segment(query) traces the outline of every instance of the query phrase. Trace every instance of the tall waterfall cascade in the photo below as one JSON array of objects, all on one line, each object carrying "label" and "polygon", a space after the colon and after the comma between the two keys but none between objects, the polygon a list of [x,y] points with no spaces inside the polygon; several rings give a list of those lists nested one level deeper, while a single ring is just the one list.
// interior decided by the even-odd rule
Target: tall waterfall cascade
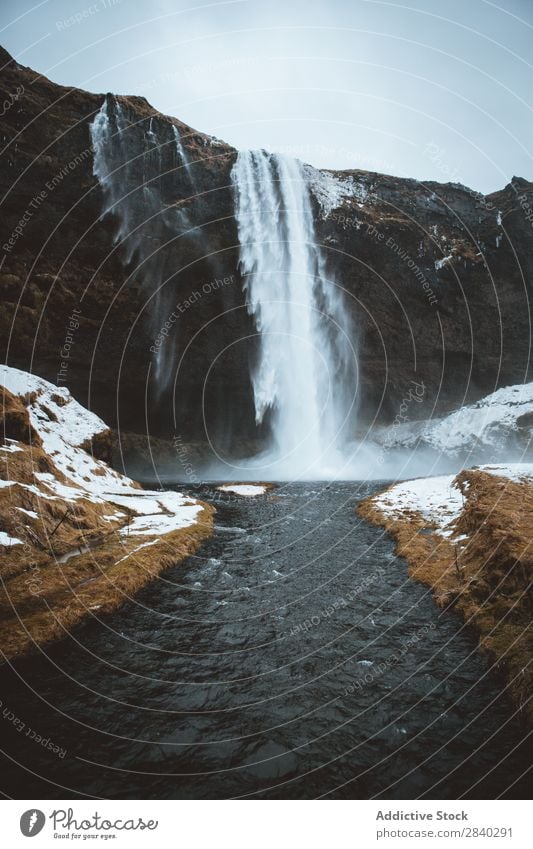
[{"label": "tall waterfall cascade", "polygon": [[306,167],[296,159],[263,151],[241,151],[232,171],[240,249],[240,268],[243,275],[249,313],[253,315],[258,334],[258,352],[251,376],[253,384],[257,424],[268,421],[271,438],[263,473],[276,477],[308,477],[342,474],[354,405],[356,381],[356,362],[353,339],[342,290],[326,277],[324,255],[316,241],[311,194]]}]

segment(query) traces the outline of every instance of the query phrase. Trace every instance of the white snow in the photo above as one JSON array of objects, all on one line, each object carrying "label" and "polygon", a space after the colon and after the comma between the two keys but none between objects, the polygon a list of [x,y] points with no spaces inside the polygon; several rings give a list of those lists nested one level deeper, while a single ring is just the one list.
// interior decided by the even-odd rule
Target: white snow
[{"label": "white snow", "polygon": [[[463,507],[463,495],[454,483],[455,475],[440,476],[417,479],[396,484],[375,498],[374,503],[383,514],[398,518],[406,512],[417,512],[436,526],[435,532],[444,537],[450,537],[454,532],[454,524],[459,517]],[[475,466],[475,470],[482,471],[517,482],[533,480],[533,464],[516,463],[518,464],[499,464]],[[455,540],[465,539],[463,535]]]},{"label": "white snow", "polygon": [[14,453],[23,450],[21,446],[14,440],[10,439],[6,439],[6,445],[0,446],[0,450],[9,453]]},{"label": "white snow", "polygon": [[496,476],[504,477],[514,482],[526,482],[533,479],[533,463],[511,463],[509,464],[489,464],[473,467],[476,469],[490,473]]},{"label": "white snow", "polygon": [[104,463],[94,459],[80,446],[93,437],[108,430],[107,425],[100,418],[73,399],[66,387],[58,387],[43,379],[15,368],[4,366],[0,366],[0,385],[4,385],[8,390],[24,399],[30,394],[36,396],[28,406],[31,423],[43,440],[43,448],[63,474],[84,489],[90,484],[93,492],[113,487],[131,487],[132,482],[112,470]]},{"label": "white snow", "polygon": [[8,546],[10,547],[14,545],[23,544],[21,540],[10,536],[6,533],[0,530],[0,545],[4,546]]},{"label": "white snow", "polygon": [[242,496],[252,497],[263,494],[267,491],[267,487],[262,485],[229,484],[218,487],[219,491],[232,492]]},{"label": "white snow", "polygon": [[[147,497],[145,504],[141,498],[136,498],[134,505],[122,499],[113,498],[114,503],[120,503],[128,506],[141,515],[135,516],[128,526],[121,529],[121,535],[143,535],[164,534],[193,524],[200,507],[196,502],[178,493],[173,492],[161,493],[161,497],[156,501]],[[153,496],[154,492],[147,492],[147,496]]]},{"label": "white snow", "polygon": [[311,166],[305,164],[304,168],[309,186],[321,208],[323,217],[328,217],[332,211],[340,206],[345,198],[356,198],[359,202],[359,206],[362,206],[368,195],[368,189],[363,183],[354,180],[353,176],[341,179],[325,171],[318,170]]},{"label": "white snow", "polygon": [[160,542],[160,538],[158,538],[141,544],[135,548],[130,552],[123,557],[114,563],[116,565],[122,562],[130,557],[136,553],[140,550],[145,548],[156,544]]},{"label": "white snow", "polygon": [[[98,416],[87,410],[74,400],[66,387],[59,387],[37,376],[15,368],[3,365],[0,369],[0,385],[4,386],[14,394],[24,398],[28,393],[37,393],[41,398],[41,403],[31,404],[31,410],[37,424],[41,425],[45,431],[51,431],[59,432],[64,441],[72,445],[78,446],[94,435],[107,430],[107,425]],[[43,402],[57,419],[56,428],[49,426],[50,418],[42,408]],[[52,399],[52,395],[60,399],[60,403]]]},{"label": "white snow", "polygon": [[25,484],[18,481],[7,480],[0,480],[0,488],[15,486],[18,486],[27,491],[41,498],[44,498],[48,500],[57,500],[57,496],[51,495],[35,485]]},{"label": "white snow", "polygon": [[451,532],[450,526],[460,515],[463,503],[463,498],[460,492],[453,484],[455,474],[442,476],[418,479],[397,484],[374,499],[374,503],[385,515],[399,516],[406,511],[415,511],[421,513],[428,521],[437,525],[437,532],[447,537]]},{"label": "white snow", "polygon": [[26,508],[19,507],[15,509],[17,509],[21,512],[25,513],[27,515],[32,518],[37,519],[38,519],[38,515],[35,511],[24,509]]},{"label": "white snow", "polygon": [[[202,507],[198,502],[177,492],[157,492],[140,489],[134,481],[110,468],[106,463],[95,459],[80,446],[93,436],[108,430],[104,421],[75,401],[66,387],[58,387],[39,377],[8,366],[0,366],[0,384],[27,402],[31,423],[42,439],[43,448],[68,481],[63,483],[50,473],[35,472],[36,485],[19,483],[15,481],[0,481],[0,487],[17,485],[34,494],[50,500],[58,498],[73,502],[85,498],[95,503],[110,503],[127,508],[135,514],[130,523],[122,532],[132,535],[164,534],[193,524]],[[116,513],[111,518],[123,517],[124,513]]]},{"label": "white snow", "polygon": [[439,270],[443,268],[445,264],[452,260],[453,258],[453,254],[449,254],[441,259],[435,261],[435,270]]},{"label": "white snow", "polygon": [[533,382],[503,388],[474,404],[462,408],[443,419],[432,422],[423,433],[425,441],[451,452],[470,443],[474,438],[488,445],[495,444],[499,439],[502,427],[509,429],[516,429],[516,419],[525,413],[533,411]]},{"label": "white snow", "polygon": [[493,448],[501,446],[513,434],[518,432],[517,419],[524,414],[533,412],[533,382],[505,387],[483,398],[474,404],[465,406],[443,418],[430,420],[426,422],[414,422],[397,425],[384,431],[379,440],[396,447],[412,447],[419,440],[444,453],[453,454],[459,451],[474,448]]},{"label": "white snow", "polygon": [[69,500],[77,500],[87,496],[87,491],[77,487],[76,488],[60,482],[55,476],[50,473],[44,473],[36,472],[34,476],[40,482],[57,497]]}]

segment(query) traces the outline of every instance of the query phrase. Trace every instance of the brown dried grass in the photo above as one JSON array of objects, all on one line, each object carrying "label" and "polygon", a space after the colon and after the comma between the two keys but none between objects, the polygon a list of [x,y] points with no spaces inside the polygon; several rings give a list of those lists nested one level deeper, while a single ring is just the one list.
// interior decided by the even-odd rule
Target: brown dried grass
[{"label": "brown dried grass", "polygon": [[98,617],[110,612],[132,598],[138,590],[165,569],[181,561],[196,551],[203,540],[211,534],[213,509],[205,504],[195,524],[164,535],[159,542],[135,552],[137,546],[148,541],[150,537],[110,535],[88,551],[72,557],[65,563],[59,563],[51,557],[41,557],[25,570],[3,582],[0,591],[0,644],[5,657],[10,658],[27,653],[37,644],[42,646],[62,637],[97,611]]},{"label": "brown dried grass", "polygon": [[[140,545],[151,540],[150,536],[118,533],[128,523],[128,509],[110,503],[96,504],[85,498],[73,502],[58,498],[50,500],[29,492],[16,483],[0,490],[0,525],[9,535],[21,540],[23,544],[10,547],[0,546],[0,647],[5,659],[19,656],[62,637],[90,616],[109,613],[132,597],[134,593],[163,570],[192,554],[212,531],[214,509],[204,503],[195,524],[162,536],[159,542],[131,553]],[[49,471],[61,482],[69,483],[40,448],[27,445],[17,452],[7,454],[5,478],[35,485],[47,492],[42,483],[34,477],[34,471]],[[124,516],[112,522],[104,520],[104,516],[120,511]],[[77,551],[65,563],[58,562],[59,556]],[[39,518],[30,518],[18,508],[35,511]]]}]

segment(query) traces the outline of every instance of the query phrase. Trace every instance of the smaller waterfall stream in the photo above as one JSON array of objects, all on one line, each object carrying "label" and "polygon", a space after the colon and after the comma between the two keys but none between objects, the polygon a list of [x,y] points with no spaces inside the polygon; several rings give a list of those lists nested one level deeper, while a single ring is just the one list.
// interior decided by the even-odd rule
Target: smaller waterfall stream
[{"label": "smaller waterfall stream", "polygon": [[91,137],[94,150],[94,162],[93,171],[99,182],[104,195],[104,206],[102,218],[111,213],[115,220],[114,244],[120,245],[124,261],[127,265],[136,257],[141,263],[148,255],[145,238],[149,236],[148,229],[154,226],[153,222],[161,211],[161,203],[157,184],[152,178],[161,171],[159,143],[150,120],[145,136],[146,142],[141,151],[137,150],[135,134],[139,129],[129,123],[119,102],[106,99],[90,127]]},{"label": "smaller waterfall stream", "polygon": [[179,131],[177,127],[173,124],[172,129],[175,142],[175,146],[179,161],[182,163],[181,167],[184,167],[187,175],[192,185],[194,185],[194,179],[191,170],[191,166],[188,154],[185,149],[181,139]]},{"label": "smaller waterfall stream", "polygon": [[336,474],[343,464],[347,424],[354,403],[355,385],[355,355],[349,339],[353,337],[339,290],[326,278],[322,253],[316,243],[311,199],[303,165],[296,159],[263,151],[240,152],[232,173],[236,197],[236,214],[240,244],[240,267],[244,276],[248,307],[260,335],[258,358],[252,371],[257,424],[268,418],[272,435],[271,448],[264,470],[273,476],[308,477]]},{"label": "smaller waterfall stream", "polygon": [[[171,283],[176,269],[171,254],[172,241],[181,237],[190,227],[186,211],[171,204],[178,198],[179,170],[184,169],[191,184],[190,164],[176,126],[163,127],[152,117],[145,122],[131,123],[121,103],[108,95],[90,127],[94,156],[93,172],[100,184],[104,197],[103,217],[112,214],[114,221],[114,242],[125,265],[135,264],[130,276],[140,280],[147,289],[147,315],[151,332],[156,339],[167,319],[174,298]],[[166,340],[166,344],[156,345],[153,363],[154,384],[157,397],[166,389],[172,374],[172,344]]]}]

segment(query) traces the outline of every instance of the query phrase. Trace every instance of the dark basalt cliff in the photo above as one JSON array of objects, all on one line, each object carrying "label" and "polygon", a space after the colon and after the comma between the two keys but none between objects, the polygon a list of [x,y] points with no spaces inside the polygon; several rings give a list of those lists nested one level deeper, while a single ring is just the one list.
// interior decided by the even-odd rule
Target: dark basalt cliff
[{"label": "dark basalt cliff", "polygon": [[[237,151],[153,110],[143,98],[106,96],[111,116],[118,107],[127,125],[128,152],[122,163],[116,149],[113,191],[121,186],[131,202],[121,224],[135,234],[121,241],[120,204],[103,217],[110,200],[93,174],[94,151],[90,128],[106,97],[56,85],[2,53],[0,85],[2,151],[0,160],[1,218],[0,318],[5,361],[67,386],[80,401],[123,429],[199,440],[207,436],[227,451],[255,435],[249,364],[256,343],[255,328],[247,312],[238,267],[238,244],[230,173]],[[325,251],[327,274],[346,291],[346,305],[354,317],[359,361],[359,404],[364,421],[393,419],[413,380],[424,384],[424,394],[410,418],[445,411],[463,400],[472,401],[498,387],[529,378],[530,302],[533,267],[533,185],[517,178],[500,192],[485,198],[458,184],[424,183],[359,171],[321,174],[310,169],[319,185],[316,191],[316,233]],[[164,379],[154,380],[156,353]]]},{"label": "dark basalt cliff", "polygon": [[363,394],[372,409],[380,407],[385,418],[397,415],[402,396],[408,396],[408,380],[424,382],[424,397],[419,410],[409,410],[409,419],[444,412],[464,402],[471,402],[499,387],[531,379],[531,300],[533,276],[533,184],[517,177],[501,191],[485,197],[461,185],[401,179],[373,173],[353,171],[336,175],[344,178],[351,174],[359,187],[358,196],[343,201],[342,206],[318,221],[319,238],[328,249],[329,271],[352,296],[358,323]]},{"label": "dark basalt cliff", "polygon": [[[28,69],[20,67],[4,53],[1,85],[3,149],[0,162],[2,202],[2,263],[0,278],[3,355],[9,364],[31,369],[49,380],[69,386],[74,395],[111,422],[129,430],[195,434],[202,433],[204,407],[209,428],[215,427],[215,410],[224,404],[237,411],[238,422],[253,421],[247,359],[237,345],[222,355],[229,339],[249,336],[253,331],[237,278],[224,283],[235,272],[238,260],[230,174],[236,151],[154,111],[143,98],[117,98],[132,128],[128,135],[139,177],[156,178],[165,209],[186,209],[190,220],[189,234],[169,231],[160,221],[152,221],[138,237],[145,254],[128,257],[129,247],[116,243],[117,215],[102,216],[104,197],[93,171],[93,153],[90,126],[105,97],[58,86]],[[173,349],[176,364],[183,357],[175,386],[172,380],[164,399],[156,398],[149,370],[154,368],[152,348],[160,330],[153,322],[155,287],[151,288],[149,277],[155,267],[150,255],[157,257],[158,273],[170,279],[163,289],[170,315],[178,303],[184,305],[162,346]],[[152,119],[151,131],[169,139],[162,147],[159,164],[166,173],[156,177],[154,160],[137,155]],[[194,186],[186,169],[173,160],[175,144],[169,132],[176,126],[189,157]],[[146,201],[141,190],[133,194],[133,206],[142,213]],[[152,418],[147,420],[145,409],[146,392],[151,399]],[[174,393],[177,423],[167,398]],[[192,309],[186,306],[197,291],[201,295]],[[127,174],[117,174],[127,194]],[[231,420],[226,416],[224,426],[231,429]]]}]

